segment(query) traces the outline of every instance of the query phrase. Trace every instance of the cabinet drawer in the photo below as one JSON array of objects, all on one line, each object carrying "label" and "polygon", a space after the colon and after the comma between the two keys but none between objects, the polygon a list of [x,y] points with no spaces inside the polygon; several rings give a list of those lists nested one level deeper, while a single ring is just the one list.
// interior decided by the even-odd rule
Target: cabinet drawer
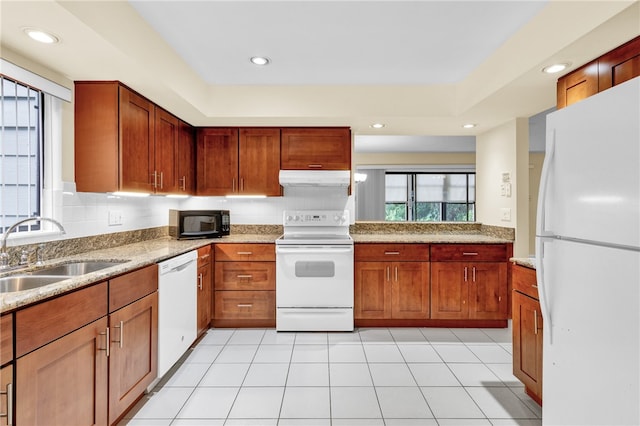
[{"label": "cabinet drawer", "polygon": [[107,315],[107,282],[105,281],[39,304],[17,311],[15,319],[16,323],[16,357],[19,357],[64,335]]},{"label": "cabinet drawer", "polygon": [[355,252],[354,257],[356,261],[429,261],[429,244],[388,244],[370,243],[362,244],[355,244]]},{"label": "cabinet drawer", "polygon": [[507,244],[435,244],[431,246],[431,261],[507,261]]},{"label": "cabinet drawer", "polygon": [[109,281],[109,312],[112,312],[158,290],[158,269],[157,265],[151,265],[149,266],[114,278]]},{"label": "cabinet drawer", "polygon": [[275,319],[275,291],[215,291],[215,319]]},{"label": "cabinet drawer", "polygon": [[215,290],[275,290],[275,262],[217,262],[215,268]]},{"label": "cabinet drawer", "polygon": [[13,314],[5,314],[0,317],[0,366],[11,361],[13,358]]},{"label": "cabinet drawer", "polygon": [[208,246],[200,247],[198,250],[198,267],[205,266],[211,263],[211,253],[212,255],[211,245],[206,245]]},{"label": "cabinet drawer", "polygon": [[536,270],[518,265],[513,265],[512,270],[512,283],[513,289],[536,299],[539,299],[538,291],[537,287]]},{"label": "cabinet drawer", "polygon": [[224,261],[275,261],[275,244],[215,244],[215,259],[217,262]]}]

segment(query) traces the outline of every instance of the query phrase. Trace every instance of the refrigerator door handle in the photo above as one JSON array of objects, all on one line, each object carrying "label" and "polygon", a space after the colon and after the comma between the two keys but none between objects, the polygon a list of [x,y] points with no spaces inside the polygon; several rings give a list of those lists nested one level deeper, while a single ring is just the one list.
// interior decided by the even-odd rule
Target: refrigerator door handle
[{"label": "refrigerator door handle", "polygon": [[546,148],[545,158],[542,166],[539,190],[538,201],[536,231],[536,235],[543,237],[553,235],[552,231],[548,231],[546,228],[546,206],[549,178],[551,171],[551,164],[554,160],[555,153],[556,137],[555,129],[553,129]]},{"label": "refrigerator door handle", "polygon": [[548,335],[550,344],[553,344],[552,333],[552,322],[551,313],[548,306],[546,290],[544,279],[544,243],[547,242],[551,243],[554,239],[538,237],[536,240],[536,247],[535,245],[536,256],[535,260],[536,266],[536,277],[538,289],[538,293],[541,307],[541,312],[543,319],[543,323],[548,325],[544,331],[544,336]]}]

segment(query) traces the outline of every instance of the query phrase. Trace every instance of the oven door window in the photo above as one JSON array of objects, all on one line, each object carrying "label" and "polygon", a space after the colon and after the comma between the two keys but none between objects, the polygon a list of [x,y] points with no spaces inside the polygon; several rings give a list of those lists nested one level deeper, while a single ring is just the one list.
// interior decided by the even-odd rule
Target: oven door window
[{"label": "oven door window", "polygon": [[335,262],[331,261],[295,261],[295,276],[302,278],[314,278],[316,277],[323,278],[335,277]]}]

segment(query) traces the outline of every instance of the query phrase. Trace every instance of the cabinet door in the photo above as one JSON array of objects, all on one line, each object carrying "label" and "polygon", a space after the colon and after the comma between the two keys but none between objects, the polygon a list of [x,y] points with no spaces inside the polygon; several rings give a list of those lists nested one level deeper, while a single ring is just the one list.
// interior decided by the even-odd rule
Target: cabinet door
[{"label": "cabinet door", "polygon": [[351,134],[349,128],[283,128],[281,135],[281,168],[299,170],[311,169],[334,170],[351,170]]},{"label": "cabinet door", "polygon": [[598,92],[598,65],[596,60],[586,65],[559,79],[557,83],[557,109],[562,108],[593,95]]},{"label": "cabinet door", "polygon": [[465,282],[464,265],[462,262],[431,262],[431,319],[467,319],[469,314],[468,291],[467,283]]},{"label": "cabinet door", "polygon": [[209,329],[211,319],[212,291],[212,275],[211,270],[212,266],[210,262],[207,262],[200,265],[199,261],[198,272],[197,313],[197,332],[198,336],[205,332]]},{"label": "cabinet door", "polygon": [[119,147],[120,177],[120,189],[124,191],[140,191],[149,192],[154,190],[152,186],[155,156],[154,150],[155,118],[155,109],[154,104],[124,87],[119,87],[120,96]]},{"label": "cabinet door", "polygon": [[539,302],[518,292],[513,292],[513,374],[525,384],[526,388],[541,400],[542,396],[542,329],[543,325]]},{"label": "cabinet door", "polygon": [[155,192],[159,194],[168,194],[178,192],[177,172],[179,120],[174,116],[159,107],[155,107],[155,153],[154,186]]},{"label": "cabinet door", "polygon": [[467,281],[469,292],[469,319],[506,319],[508,314],[507,285],[507,265],[504,263],[498,263],[489,262],[485,263],[474,263],[466,265],[467,271]]},{"label": "cabinet door", "polygon": [[157,377],[158,304],[158,292],[145,297],[112,313],[109,318],[110,326],[109,390],[109,423],[114,422],[144,393],[147,387]]},{"label": "cabinet door", "polygon": [[391,314],[392,318],[403,319],[427,319],[429,316],[429,305],[430,301],[429,292],[429,264],[421,262],[395,262],[391,265],[392,285],[392,299]]},{"label": "cabinet door", "polygon": [[391,303],[392,295],[390,279],[391,277],[391,263],[385,262],[355,262],[355,269],[354,308],[354,315],[355,319],[383,319],[391,317]]},{"label": "cabinet door", "polygon": [[104,317],[16,360],[16,401],[16,424],[29,425],[107,425],[108,358],[106,352],[107,317]]},{"label": "cabinet door", "polygon": [[0,369],[0,426],[6,426],[15,424],[13,420],[14,419],[13,404],[13,365],[9,365]]},{"label": "cabinet door", "polygon": [[597,90],[602,91],[640,75],[640,36],[602,56],[598,60],[598,75],[599,81]]},{"label": "cabinet door", "polygon": [[277,196],[281,196],[281,188],[279,182],[280,158],[280,129],[266,128],[246,128],[239,131],[239,186],[238,192],[242,194]]},{"label": "cabinet door", "polygon": [[180,121],[179,125],[178,144],[177,176],[178,188],[178,192],[189,194],[195,194],[195,133],[193,127],[184,122]]},{"label": "cabinet door", "polygon": [[197,131],[197,194],[214,196],[231,194],[236,191],[238,183],[238,129],[230,128],[204,128]]}]

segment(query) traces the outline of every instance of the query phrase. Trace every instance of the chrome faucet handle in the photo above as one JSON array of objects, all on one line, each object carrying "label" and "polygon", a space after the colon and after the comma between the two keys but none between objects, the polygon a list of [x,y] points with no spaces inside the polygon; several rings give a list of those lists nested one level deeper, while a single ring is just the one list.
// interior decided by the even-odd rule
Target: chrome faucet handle
[{"label": "chrome faucet handle", "polygon": [[26,249],[22,249],[20,258],[19,265],[28,265],[29,261],[29,251]]},{"label": "chrome faucet handle", "polygon": [[44,256],[42,252],[43,252],[45,245],[44,243],[40,243],[36,249],[36,261],[35,265],[37,265],[38,266],[43,264],[44,262]]}]

